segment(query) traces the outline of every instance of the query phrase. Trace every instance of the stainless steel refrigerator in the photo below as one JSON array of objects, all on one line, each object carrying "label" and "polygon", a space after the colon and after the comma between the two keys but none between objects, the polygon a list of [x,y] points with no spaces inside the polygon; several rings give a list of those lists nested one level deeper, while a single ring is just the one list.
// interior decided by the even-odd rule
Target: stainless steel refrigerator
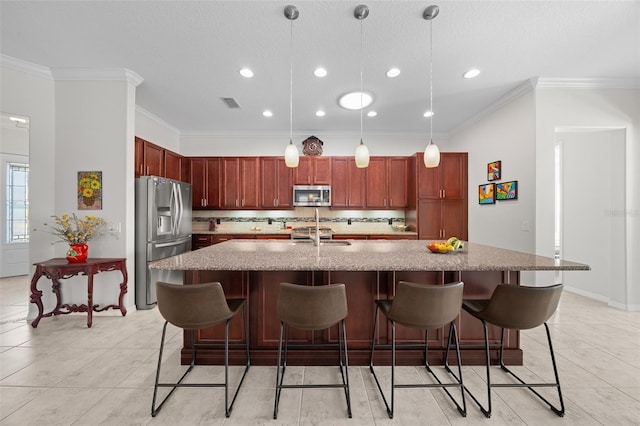
[{"label": "stainless steel refrigerator", "polygon": [[183,284],[183,271],[150,270],[148,266],[150,262],[183,253],[191,250],[192,230],[192,216],[191,212],[192,194],[190,184],[156,176],[144,176],[136,179],[135,196],[136,227],[135,258],[136,265],[135,280],[135,299],[137,309],[150,309],[157,303],[155,283],[159,281],[172,283]]}]

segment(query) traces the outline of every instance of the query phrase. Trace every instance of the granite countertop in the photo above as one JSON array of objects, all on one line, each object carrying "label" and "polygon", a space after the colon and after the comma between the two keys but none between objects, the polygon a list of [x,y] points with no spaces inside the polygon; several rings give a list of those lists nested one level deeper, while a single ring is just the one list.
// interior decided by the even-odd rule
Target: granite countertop
[{"label": "granite countertop", "polygon": [[478,244],[466,242],[463,250],[457,253],[439,254],[432,253],[427,249],[425,240],[351,240],[349,245],[334,244],[340,242],[335,240],[333,244],[315,246],[311,243],[302,243],[298,241],[231,240],[191,252],[152,262],[149,268],[172,270],[227,270],[250,271],[304,270],[345,271],[496,271],[591,270],[588,265]]}]

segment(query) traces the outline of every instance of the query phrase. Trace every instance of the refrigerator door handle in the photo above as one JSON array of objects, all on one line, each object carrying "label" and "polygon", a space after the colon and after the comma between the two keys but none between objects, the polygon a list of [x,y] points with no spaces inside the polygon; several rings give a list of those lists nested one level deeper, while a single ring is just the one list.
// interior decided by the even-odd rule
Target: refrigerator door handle
[{"label": "refrigerator door handle", "polygon": [[156,248],[161,248],[174,246],[182,244],[184,244],[189,238],[190,237],[179,240],[164,243],[160,243],[154,244],[155,249]]},{"label": "refrigerator door handle", "polygon": [[172,182],[171,185],[171,198],[170,202],[171,208],[171,234],[176,236],[177,230],[176,228],[177,224],[178,210],[177,193],[176,184]]},{"label": "refrigerator door handle", "polygon": [[175,233],[177,236],[180,232],[182,226],[183,212],[184,209],[182,195],[182,188],[174,183],[176,190],[177,197],[176,198],[177,209],[176,224]]}]

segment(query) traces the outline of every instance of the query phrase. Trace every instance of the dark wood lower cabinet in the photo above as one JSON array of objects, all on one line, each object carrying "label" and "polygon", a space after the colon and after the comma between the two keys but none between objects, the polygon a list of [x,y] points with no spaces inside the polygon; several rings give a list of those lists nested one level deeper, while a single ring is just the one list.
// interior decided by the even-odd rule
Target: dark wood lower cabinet
[{"label": "dark wood lower cabinet", "polygon": [[[373,329],[376,299],[393,299],[397,282],[402,281],[439,285],[461,280],[465,282],[464,297],[481,299],[489,297],[496,285],[503,282],[519,284],[519,272],[482,271],[460,272],[401,271],[186,271],[185,282],[191,284],[215,281],[220,281],[228,298],[246,298],[252,360],[253,365],[275,365],[280,327],[276,309],[279,284],[285,282],[314,286],[341,283],[346,285],[349,314],[346,320],[350,364],[355,365],[368,365]],[[337,341],[337,326],[326,330],[314,332],[291,329],[289,338],[292,344],[303,345],[289,351],[289,365],[334,365],[338,350],[319,346]],[[462,311],[456,322],[461,345],[481,345],[461,348],[463,363],[467,365],[480,365],[484,363],[483,328],[479,321]],[[443,364],[448,328],[429,331],[429,363]],[[519,346],[519,331],[508,329],[506,336],[505,363],[513,365],[522,364],[522,352]],[[396,358],[398,365],[420,365],[424,362],[422,347],[399,349]],[[396,335],[398,343],[414,343],[420,346],[424,341],[424,331],[397,326]],[[224,337],[224,324],[198,332],[196,338],[199,343],[220,343]],[[198,349],[197,360],[198,364],[220,364],[224,362],[221,349]],[[382,345],[390,343],[391,327],[381,314],[375,338]],[[244,333],[240,316],[230,322],[230,342],[236,344],[244,342]],[[230,350],[230,363],[244,364],[244,349],[238,345]],[[390,347],[381,346],[376,352],[376,363],[390,364]],[[190,334],[185,331],[182,364],[190,363]],[[500,337],[500,328],[489,326],[490,340],[498,344]],[[497,361],[498,351],[491,352],[492,362]],[[450,353],[450,362],[455,362],[455,351]]]}]

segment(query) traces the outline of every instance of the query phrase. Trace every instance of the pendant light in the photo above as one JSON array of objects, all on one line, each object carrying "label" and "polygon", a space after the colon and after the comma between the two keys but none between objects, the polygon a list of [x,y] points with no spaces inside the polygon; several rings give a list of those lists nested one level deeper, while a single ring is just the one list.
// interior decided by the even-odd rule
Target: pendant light
[{"label": "pendant light", "polygon": [[424,161],[425,167],[430,168],[438,167],[440,160],[440,151],[436,144],[433,143],[433,114],[434,116],[433,107],[433,45],[432,24],[432,20],[439,14],[439,7],[436,5],[431,5],[424,10],[423,17],[424,19],[430,21],[430,74],[430,110],[431,114],[429,118],[430,120],[430,139],[424,154]]},{"label": "pendant light", "polygon": [[369,15],[369,8],[365,5],[358,5],[354,11],[354,17],[360,21],[360,91],[360,142],[355,151],[355,162],[357,168],[364,168],[368,167],[370,157],[368,148],[363,142],[363,111],[364,107],[363,98],[363,20]]},{"label": "pendant light", "polygon": [[284,13],[285,17],[290,20],[291,25],[290,34],[290,97],[289,101],[290,113],[290,141],[285,150],[284,158],[286,166],[292,168],[298,167],[299,161],[299,152],[292,140],[293,112],[292,103],[293,105],[293,28],[293,21],[298,18],[299,12],[296,7],[292,5],[285,6]]}]

